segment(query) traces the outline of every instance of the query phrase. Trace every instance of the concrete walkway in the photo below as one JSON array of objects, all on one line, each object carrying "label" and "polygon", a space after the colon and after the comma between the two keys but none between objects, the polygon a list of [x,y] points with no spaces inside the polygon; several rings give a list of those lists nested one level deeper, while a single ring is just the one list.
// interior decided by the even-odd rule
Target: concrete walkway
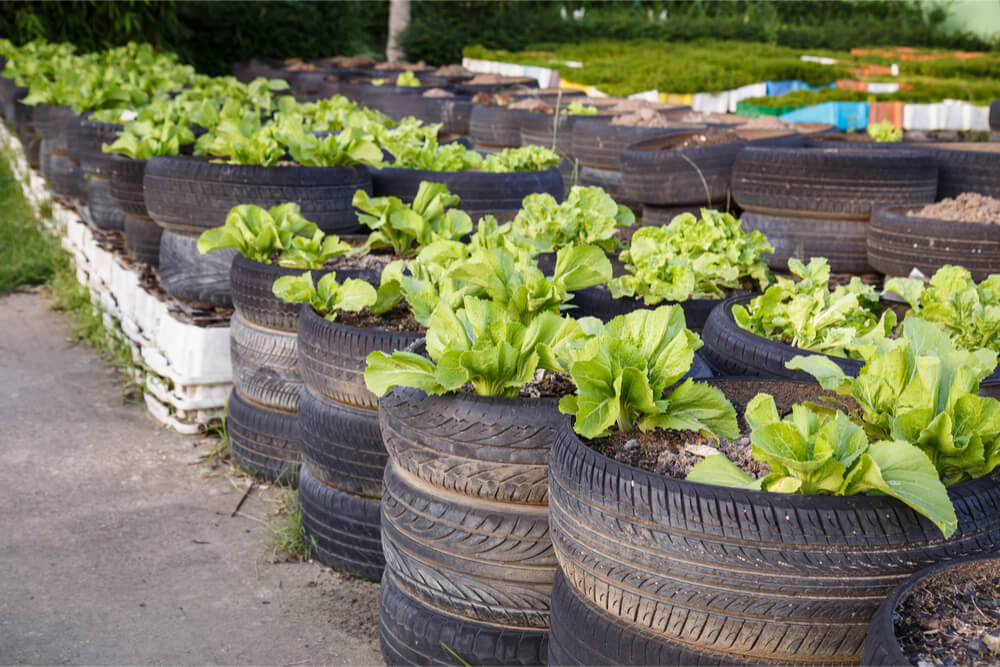
[{"label": "concrete walkway", "polygon": [[89,348],[69,340],[64,317],[49,310],[44,292],[0,296],[0,577],[0,664],[161,664],[358,665],[381,664],[377,643],[377,585],[340,575],[317,563],[274,563],[265,548],[269,535],[267,520],[281,497],[276,488],[254,489],[236,516],[231,517],[249,482],[214,472],[197,461],[218,441],[181,436],[160,427],[141,405],[124,405],[118,374]]}]

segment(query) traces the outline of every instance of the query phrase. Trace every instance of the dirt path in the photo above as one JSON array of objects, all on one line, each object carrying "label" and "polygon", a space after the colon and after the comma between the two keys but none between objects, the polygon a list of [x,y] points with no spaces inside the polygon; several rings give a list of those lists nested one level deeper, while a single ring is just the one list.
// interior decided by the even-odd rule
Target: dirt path
[{"label": "dirt path", "polygon": [[123,406],[121,385],[116,373],[91,350],[68,339],[63,318],[47,309],[47,297],[39,292],[0,296],[0,567],[0,664],[163,664],[358,665],[381,664],[376,635],[377,585],[342,576],[316,563],[272,563],[264,548],[270,534],[266,521],[279,496],[275,489],[254,490],[235,518],[230,516],[243,494],[242,480],[210,475],[197,461],[213,444],[162,429],[141,406]]}]

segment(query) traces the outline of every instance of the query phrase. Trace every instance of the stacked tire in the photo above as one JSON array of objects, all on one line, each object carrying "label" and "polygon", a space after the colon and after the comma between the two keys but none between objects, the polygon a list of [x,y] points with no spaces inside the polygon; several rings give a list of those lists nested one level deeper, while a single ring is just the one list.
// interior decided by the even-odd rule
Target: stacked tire
[{"label": "stacked tire", "polygon": [[123,128],[121,124],[99,122],[85,118],[80,121],[79,135],[80,149],[80,165],[88,181],[88,204],[92,220],[96,226],[105,229],[124,231],[126,215],[117,205],[111,194],[112,155],[102,152],[103,145],[112,143]]},{"label": "stacked tire", "polygon": [[382,501],[382,541],[386,564],[379,604],[380,643],[384,659],[391,665],[457,664],[536,665],[546,661],[551,589],[556,564],[549,537],[547,457],[559,418],[554,399],[491,398],[462,393],[432,397],[417,389],[395,388],[379,401],[381,433],[389,454]]},{"label": "stacked tire", "polygon": [[744,212],[742,220],[745,229],[762,231],[776,249],[767,262],[773,269],[785,269],[789,258],[795,257],[805,261],[814,256],[826,256],[834,272],[857,273],[870,272],[867,247],[868,221],[874,209],[884,206],[933,202],[937,191],[937,166],[926,150],[860,144],[833,148],[749,146],[740,152],[732,167],[733,196]]},{"label": "stacked tire", "polygon": [[470,111],[469,122],[469,135],[475,149],[483,153],[496,153],[508,148],[513,148],[521,146],[521,123],[523,118],[532,112],[528,111],[484,104],[473,104]]},{"label": "stacked tire", "polygon": [[233,375],[233,390],[227,407],[227,430],[232,458],[237,465],[266,480],[293,487],[297,482],[301,460],[297,432],[297,418],[302,382],[298,367],[297,327],[299,305],[286,303],[274,296],[271,290],[274,280],[284,275],[299,275],[301,271],[255,262],[238,254],[231,261],[234,312],[230,321],[230,350]]},{"label": "stacked tire", "polygon": [[552,148],[562,158],[559,167],[563,180],[566,195],[573,185],[582,184],[579,175],[579,166],[574,152],[573,135],[575,125],[584,121],[606,127],[612,116],[608,114],[585,116],[562,113],[556,115],[537,112],[530,112],[521,118],[521,146],[535,145]]},{"label": "stacked tire", "polygon": [[43,143],[40,149],[40,166],[42,174],[54,194],[86,200],[86,183],[79,165],[70,159],[69,152],[71,123],[75,123],[78,119],[69,106],[35,105],[32,115],[34,128],[41,137]]},{"label": "stacked tire", "polygon": [[229,266],[234,255],[233,251],[199,254],[196,241],[204,230],[223,225],[230,210],[237,205],[252,204],[267,208],[290,201],[298,203],[304,216],[328,233],[350,233],[360,229],[351,201],[355,191],[361,188],[371,193],[371,178],[367,171],[358,167],[316,167],[284,166],[268,167],[220,164],[195,157],[152,157],[142,179],[142,188],[151,219],[161,228],[163,237],[158,256],[160,280],[166,290],[177,298],[217,306],[232,306]]},{"label": "stacked tire", "polygon": [[[376,349],[387,353],[410,346],[418,337],[414,334],[355,327],[325,320],[309,306],[303,306],[298,323],[299,364],[303,382],[299,405],[297,434],[303,462],[299,479],[299,494],[305,540],[320,561],[334,568],[376,581],[381,578],[384,565],[380,534],[380,498],[382,494],[382,478],[387,459],[378,422],[378,399],[364,385],[363,374],[368,354]],[[377,275],[338,271],[338,278],[351,277],[374,280]]]},{"label": "stacked tire", "polygon": [[160,245],[163,229],[152,219],[146,206],[143,187],[143,179],[148,160],[138,160],[115,154],[111,160],[110,193],[116,205],[125,216],[123,226],[127,251],[134,260],[157,266],[160,256]]}]

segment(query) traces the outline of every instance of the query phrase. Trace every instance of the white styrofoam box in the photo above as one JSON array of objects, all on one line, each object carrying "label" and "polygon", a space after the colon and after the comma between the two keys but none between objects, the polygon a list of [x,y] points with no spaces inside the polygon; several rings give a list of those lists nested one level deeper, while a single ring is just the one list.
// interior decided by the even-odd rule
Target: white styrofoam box
[{"label": "white styrofoam box", "polygon": [[136,311],[136,293],[140,290],[138,276],[133,272],[123,266],[112,256],[110,275],[110,289],[116,300],[123,315],[134,318]]},{"label": "white styrofoam box", "polygon": [[229,327],[204,328],[181,322],[168,313],[160,319],[154,338],[155,344],[167,364],[165,368],[155,368],[156,372],[169,378],[178,384],[198,384],[232,382],[232,371],[230,359]]},{"label": "white styrofoam box", "polygon": [[463,58],[463,66],[470,71],[487,73],[491,73],[515,77],[525,76],[525,66],[517,64],[477,59]]},{"label": "white styrofoam box", "polygon": [[971,114],[972,106],[966,103],[946,101],[942,104],[940,121],[943,126],[938,129],[955,130],[967,130],[971,128]]},{"label": "white styrofoam box", "polygon": [[760,83],[746,85],[729,91],[728,108],[728,112],[735,112],[737,104],[742,100],[750,98],[767,96],[767,85],[765,81]]},{"label": "white styrofoam box", "polygon": [[729,91],[724,91],[720,93],[695,93],[692,106],[693,110],[703,112],[727,113],[729,106]]},{"label": "white styrofoam box", "polygon": [[894,93],[899,91],[899,84],[891,82],[869,82],[867,85],[867,92],[874,93]]},{"label": "white styrofoam box", "polygon": [[[86,226],[77,220],[74,220],[65,226],[65,235],[75,248],[83,248],[84,240],[84,233]],[[55,212],[55,208],[52,210]]]},{"label": "white styrofoam box", "polygon": [[903,129],[908,130],[932,130],[937,128],[938,105],[926,104],[906,104],[903,109]]},{"label": "white styrofoam box", "polygon": [[153,373],[148,373],[146,377],[146,388],[160,401],[178,410],[186,412],[207,409],[216,409],[224,407],[233,387],[232,383],[181,385],[168,386],[168,382]]},{"label": "white styrofoam box", "polygon": [[133,359],[136,364],[143,365],[142,352],[142,348],[148,346],[152,346],[152,341],[141,329],[131,317],[124,315],[120,321],[121,331],[129,341],[133,349]]},{"label": "white styrofoam box", "polygon": [[524,66],[524,76],[531,77],[537,80],[540,88],[553,88],[558,87],[560,78],[558,72],[554,69],[537,66]]},{"label": "white styrofoam box", "polygon": [[115,264],[112,253],[105,250],[95,244],[93,249],[93,253],[90,257],[93,266],[92,273],[110,290],[111,282],[112,265]]},{"label": "white styrofoam box", "polygon": [[200,431],[199,423],[187,423],[177,419],[168,407],[157,399],[149,392],[144,392],[144,400],[150,414],[162,424],[184,435],[197,435]]},{"label": "white styrofoam box", "polygon": [[833,65],[837,63],[837,60],[833,58],[807,55],[801,55],[800,60],[807,62],[812,62],[821,64],[826,65]]},{"label": "white styrofoam box", "polygon": [[658,90],[652,89],[653,90],[642,91],[628,96],[628,99],[637,99],[657,103],[659,95]]},{"label": "white styrofoam box", "polygon": [[75,267],[75,271],[77,280],[81,285],[87,285],[88,281],[88,275],[85,269],[78,263]]},{"label": "white styrofoam box", "polygon": [[75,248],[75,246],[71,240],[68,235],[60,235],[60,244],[63,249],[68,252],[72,254]]},{"label": "white styrofoam box", "polygon": [[155,296],[139,288],[136,293],[135,310],[135,321],[139,328],[150,341],[154,341],[160,318],[167,316],[166,306]]},{"label": "white styrofoam box", "polygon": [[989,106],[976,106],[972,108],[970,129],[974,131],[990,131],[989,120]]},{"label": "white styrofoam box", "polygon": [[[113,295],[107,291],[98,291],[98,297],[100,306],[104,312],[117,320],[121,318],[121,313],[117,303]],[[116,323],[113,329],[117,331],[121,327]]]}]

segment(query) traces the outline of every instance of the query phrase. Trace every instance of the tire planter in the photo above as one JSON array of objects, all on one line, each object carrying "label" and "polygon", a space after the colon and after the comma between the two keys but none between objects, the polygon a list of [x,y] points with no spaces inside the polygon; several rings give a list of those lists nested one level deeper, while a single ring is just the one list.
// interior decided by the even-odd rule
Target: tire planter
[{"label": "tire planter", "polygon": [[774,248],[774,252],[766,256],[765,261],[770,268],[781,271],[787,270],[788,260],[793,257],[807,263],[811,257],[827,257],[832,271],[840,273],[863,273],[872,272],[868,256],[868,238],[870,228],[866,221],[794,217],[793,211],[779,216],[748,212],[744,212],[741,218],[744,231],[761,231]]},{"label": "tire planter", "polygon": [[230,349],[233,372],[233,382],[235,391],[241,398],[254,405],[288,413],[293,416],[297,414],[302,381],[298,369],[296,334],[262,327],[246,322],[235,312],[230,320]]},{"label": "tire planter", "polygon": [[[550,463],[550,522],[554,548],[569,585],[614,625],[625,624],[656,640],[682,664],[777,663],[858,663],[869,622],[887,592],[923,566],[974,554],[995,552],[1000,541],[1000,481],[993,475],[949,488],[959,521],[958,531],[946,541],[931,522],[894,499],[883,496],[830,497],[789,495],[704,485],[657,475],[607,458],[583,444],[565,418],[554,442]],[[736,379],[711,381],[736,403],[744,403],[759,391],[777,393],[779,403],[814,399],[825,392],[817,385]],[[646,657],[627,644],[605,645],[609,664],[645,664]],[[587,654],[576,656],[558,621],[553,623],[553,640],[568,656],[567,664],[592,662]]]},{"label": "tire planter", "polygon": [[605,121],[596,121],[580,117],[572,126],[572,147],[570,152],[584,167],[621,172],[620,158],[622,149],[626,146],[649,138],[684,132],[689,132],[706,129],[705,125],[694,123],[671,123],[671,127],[665,128],[613,125]]},{"label": "tire planter", "polygon": [[163,230],[160,242],[158,272],[161,283],[166,291],[176,297],[184,300],[226,307],[232,307],[232,299],[230,285],[230,268],[237,251],[233,249],[224,249],[201,255],[197,248],[198,238]]},{"label": "tire planter", "polygon": [[311,167],[293,166],[271,167],[219,164],[200,159],[181,157],[155,157],[149,161],[143,181],[146,205],[152,218],[166,229],[185,234],[199,234],[207,229],[222,225],[231,207],[241,204],[254,204],[266,208],[290,201],[299,203],[303,215],[327,233],[349,233],[361,230],[351,202],[355,191],[361,189],[371,193],[371,179],[367,170],[360,167]]},{"label": "tire planter", "polygon": [[609,114],[601,114],[584,116],[561,113],[558,118],[551,114],[530,111],[520,119],[520,146],[536,145],[551,148],[555,137],[555,151],[561,156],[571,158],[575,157],[573,150],[573,138],[574,128],[577,123],[583,121],[590,123],[607,125],[614,116]]},{"label": "tire planter", "polygon": [[[301,275],[305,270],[288,268],[270,264],[263,264],[246,258],[237,252],[231,255],[229,272],[231,288],[232,304],[236,310],[247,322],[277,330],[289,332],[297,332],[301,304],[285,302],[273,294],[272,287],[275,280],[280,277]],[[312,271],[314,284],[326,271]],[[349,275],[349,277],[371,277],[366,272],[362,275]],[[214,250],[210,255],[223,253]]]},{"label": "tire planter", "polygon": [[594,186],[601,187],[616,203],[626,205],[636,213],[641,214],[642,206],[639,202],[631,200],[626,192],[621,171],[599,169],[591,167],[578,166],[578,181],[580,186]]},{"label": "tire planter", "polygon": [[912,149],[872,150],[850,146],[831,148],[802,148],[767,146],[748,146],[737,155],[732,167],[732,185],[735,202],[746,211],[776,216],[813,217],[823,220],[852,219],[866,221],[875,207],[885,205],[933,202],[937,188],[937,168],[929,152]]},{"label": "tire planter", "polygon": [[939,563],[918,572],[895,588],[889,596],[882,602],[872,620],[864,646],[862,664],[876,666],[895,666],[912,664],[901,648],[895,632],[894,621],[899,606],[912,590],[943,574],[946,570],[961,573],[963,570],[989,564],[995,572],[1000,566],[997,556],[993,556],[966,558],[955,561]]},{"label": "tire planter", "polygon": [[449,98],[423,98],[427,115],[432,119],[426,122],[442,123],[442,133],[463,136],[469,135],[470,129],[470,118],[473,105],[467,96]]},{"label": "tire planter", "polygon": [[114,143],[119,132],[123,130],[124,124],[98,122],[85,118],[80,121],[79,135],[80,149],[80,164],[85,173],[109,178],[111,173],[112,154],[102,152],[102,145]]},{"label": "tire planter", "polygon": [[156,266],[159,261],[160,242],[164,230],[151,220],[126,215],[123,224],[126,249],[128,253],[134,260]]},{"label": "tire planter", "polygon": [[34,129],[45,140],[49,152],[59,155],[66,155],[68,150],[68,122],[74,115],[70,106],[53,106],[45,104],[39,104],[34,106],[34,111],[32,116]]},{"label": "tire planter", "polygon": [[508,147],[517,147],[521,145],[521,122],[532,112],[524,110],[481,104],[474,104],[471,109],[469,120],[469,135],[477,149],[481,146],[487,147],[492,152]]},{"label": "tire planter", "polygon": [[103,229],[123,230],[126,216],[119,208],[111,195],[109,178],[104,177],[92,176],[88,182],[88,194],[87,198],[89,210],[94,224]]},{"label": "tire planter", "polygon": [[627,145],[621,152],[620,159],[626,192],[636,201],[659,206],[703,205],[706,201],[726,201],[730,187],[730,173],[737,153],[750,143],[775,142],[797,145],[801,140],[798,135],[773,131],[751,130],[734,130],[744,140],[731,143],[680,149],[674,148],[693,136],[693,131],[655,137]]},{"label": "tire planter", "polygon": [[384,565],[379,534],[379,501],[342,493],[316,480],[311,474],[307,466],[302,465],[299,477],[299,500],[302,511],[302,523],[307,544],[315,547],[315,557],[322,562],[341,571],[361,576],[372,581],[380,581]]},{"label": "tire planter", "polygon": [[[1000,197],[1000,143],[931,143],[927,145],[938,168],[939,177],[936,199],[954,198],[965,192],[974,192],[994,198]],[[913,201],[900,203],[917,203]]]},{"label": "tire planter", "polygon": [[226,427],[232,459],[240,467],[248,470],[258,477],[284,485],[295,486],[298,482],[301,459],[297,439],[296,419],[294,415],[281,411],[268,409],[246,401],[234,390],[230,396],[226,413]]},{"label": "tire planter", "polygon": [[47,150],[48,142],[43,139],[40,151],[40,161],[41,173],[48,183],[49,189],[55,194],[86,200],[87,195],[86,191],[87,185],[79,165],[74,164],[65,153],[59,154]]},{"label": "tire planter", "polygon": [[[803,371],[786,369],[784,364],[797,355],[815,355],[819,354],[759,336],[738,326],[731,313],[734,305],[746,305],[759,294],[751,294],[729,298],[723,301],[712,310],[701,333],[704,346],[700,351],[711,366],[722,375],[791,380],[815,383],[814,377]],[[832,360],[848,375],[855,377],[864,365],[861,361],[828,355],[823,355]]]},{"label": "tire planter", "polygon": [[405,593],[396,582],[390,571],[383,576],[379,594],[379,636],[381,652],[388,665],[482,665],[487,666],[516,665],[531,666],[545,664],[548,651],[546,632],[480,623],[425,605]]},{"label": "tire planter", "polygon": [[929,277],[944,264],[958,264],[968,269],[975,280],[980,281],[1000,269],[1000,226],[989,224],[951,221],[910,216],[909,212],[923,208],[923,206],[882,207],[872,213],[867,241],[867,262],[877,270],[890,276],[907,276],[914,267],[919,269]]},{"label": "tire planter", "polygon": [[[475,643],[475,635],[485,626],[495,632],[508,628],[544,634],[548,629],[551,587],[556,565],[548,536],[547,503],[547,450],[560,416],[553,398],[532,399],[487,397],[461,393],[432,397],[419,390],[396,386],[379,401],[379,421],[389,460],[385,473],[382,507],[382,540],[387,572],[412,606],[433,609],[463,621],[454,640],[463,645]],[[394,665],[394,652],[383,653],[386,660]]]},{"label": "tire planter", "polygon": [[412,202],[422,180],[444,183],[451,193],[460,196],[459,207],[470,215],[474,221],[485,215],[494,215],[502,222],[512,219],[520,209],[524,197],[533,193],[548,193],[561,202],[563,193],[563,181],[558,169],[505,173],[494,173],[474,171],[456,172],[429,171],[388,167],[371,171],[374,196],[395,196],[406,202]]},{"label": "tire planter", "polygon": [[149,217],[145,205],[142,186],[143,175],[147,164],[147,160],[136,160],[117,154],[112,157],[111,164],[110,193],[117,206],[126,216],[123,224],[127,249],[130,255],[138,261],[155,265],[159,262],[159,247],[163,229]]}]

